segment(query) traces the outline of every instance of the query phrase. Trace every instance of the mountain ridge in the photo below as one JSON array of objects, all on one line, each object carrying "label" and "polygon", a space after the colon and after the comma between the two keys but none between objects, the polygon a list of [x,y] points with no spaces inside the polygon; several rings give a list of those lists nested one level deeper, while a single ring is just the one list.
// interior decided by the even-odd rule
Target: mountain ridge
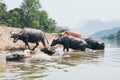
[{"label": "mountain ridge", "polygon": [[120,27],[116,27],[114,28],[105,30],[97,32],[89,36],[91,37],[98,38],[102,38],[110,35],[111,34],[117,33],[120,29]]},{"label": "mountain ridge", "polygon": [[83,35],[88,36],[100,31],[101,31],[114,28],[116,27],[120,27],[120,21],[109,21],[105,22],[98,19],[95,19],[87,21],[83,26],[81,26],[77,25],[75,29],[77,29],[75,30],[79,32]]}]

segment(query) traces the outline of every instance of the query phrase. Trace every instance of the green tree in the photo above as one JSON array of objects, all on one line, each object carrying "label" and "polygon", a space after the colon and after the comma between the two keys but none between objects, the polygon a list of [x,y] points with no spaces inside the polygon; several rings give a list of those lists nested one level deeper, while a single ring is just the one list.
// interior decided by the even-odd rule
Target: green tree
[{"label": "green tree", "polygon": [[7,16],[5,15],[7,15],[7,11],[6,4],[1,1],[3,0],[0,0],[0,23],[5,24],[7,20]]},{"label": "green tree", "polygon": [[12,18],[14,25],[14,26],[18,26],[20,18],[20,16],[18,12],[17,11],[13,11],[12,14]]},{"label": "green tree", "polygon": [[24,18],[23,17],[23,13],[22,9],[18,8],[14,8],[16,9],[10,10],[8,14],[9,14],[9,17],[7,21],[9,25],[9,26],[18,27],[23,27],[24,25],[24,21],[23,23]]},{"label": "green tree", "polygon": [[57,26],[57,23],[55,22],[56,21],[51,18],[49,18],[46,23],[44,29],[46,32],[54,32]]},{"label": "green tree", "polygon": [[33,26],[35,26],[33,27],[38,29],[39,27],[39,21],[33,20],[31,24]]},{"label": "green tree", "polygon": [[39,10],[41,8],[41,4],[40,4],[39,0],[23,0],[23,2],[21,6],[22,11],[23,9],[24,15],[24,20],[25,24],[24,22],[25,26],[30,27],[31,19],[32,19],[32,15],[34,12],[35,11]]},{"label": "green tree", "polygon": [[39,15],[39,19],[40,27],[41,29],[45,30],[44,27],[46,26],[47,18],[48,20],[48,15],[46,11],[45,10],[41,10]]}]

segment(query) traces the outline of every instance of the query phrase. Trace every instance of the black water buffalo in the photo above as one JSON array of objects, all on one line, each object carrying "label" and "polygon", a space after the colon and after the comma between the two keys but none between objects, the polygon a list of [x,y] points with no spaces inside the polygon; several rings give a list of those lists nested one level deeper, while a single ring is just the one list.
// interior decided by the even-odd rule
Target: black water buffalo
[{"label": "black water buffalo", "polygon": [[16,54],[11,54],[13,55],[6,56],[6,59],[7,61],[18,60],[24,59],[24,55]]},{"label": "black water buffalo", "polygon": [[85,50],[87,46],[87,44],[84,40],[70,36],[66,36],[64,37],[59,38],[61,37],[57,38],[59,39],[54,39],[51,44],[51,46],[56,46],[54,45],[59,44],[63,45],[64,48],[63,49],[64,52],[66,48],[67,51],[69,51],[69,48],[76,50],[78,50],[85,51]]},{"label": "black water buffalo", "polygon": [[103,50],[105,48],[105,44],[96,40],[95,40],[91,38],[86,38],[85,40],[89,46],[86,47],[94,50]]},{"label": "black water buffalo", "polygon": [[49,55],[53,55],[55,53],[55,49],[49,48],[43,48],[39,50]]},{"label": "black water buffalo", "polygon": [[44,47],[46,46],[45,41],[45,37],[47,41],[48,44],[48,41],[44,33],[40,30],[28,28],[26,28],[22,29],[19,33],[15,34],[12,34],[12,32],[10,32],[11,36],[11,38],[14,38],[13,42],[18,42],[16,41],[21,40],[25,43],[25,47],[28,47],[30,49],[28,42],[35,43],[36,43],[36,46],[31,50],[33,50],[39,45],[39,41],[41,41]]}]

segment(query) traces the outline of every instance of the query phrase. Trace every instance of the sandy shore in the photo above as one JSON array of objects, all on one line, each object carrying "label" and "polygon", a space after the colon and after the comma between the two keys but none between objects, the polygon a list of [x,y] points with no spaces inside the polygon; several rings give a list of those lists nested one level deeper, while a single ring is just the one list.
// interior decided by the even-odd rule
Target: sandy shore
[{"label": "sandy shore", "polygon": [[[20,28],[16,28],[4,26],[0,26],[0,52],[3,51],[18,51],[26,49],[25,48],[25,44],[20,40],[19,39],[17,43],[13,43],[13,39],[9,37],[12,35],[10,35],[10,31],[13,30],[12,33],[18,33],[21,29]],[[48,33],[50,34],[46,33],[47,38],[49,42],[49,45],[47,44],[48,47],[54,38],[55,38],[56,34],[54,33],[50,33],[52,34]],[[42,48],[43,47],[41,43],[42,42],[39,42],[39,46],[36,48]],[[31,48],[35,46],[35,44],[31,43],[29,43]]]}]

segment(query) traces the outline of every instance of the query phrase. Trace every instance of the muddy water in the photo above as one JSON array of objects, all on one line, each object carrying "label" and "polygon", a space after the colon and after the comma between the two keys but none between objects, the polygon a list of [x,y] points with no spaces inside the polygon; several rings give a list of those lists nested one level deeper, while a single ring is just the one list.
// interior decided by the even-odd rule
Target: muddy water
[{"label": "muddy water", "polygon": [[56,62],[37,61],[29,61],[9,62],[5,62],[7,63],[2,65],[5,65],[3,69],[5,70],[0,71],[0,80],[120,80],[120,47],[118,43],[119,42],[114,42],[114,44],[112,40],[112,42],[106,43],[106,47],[104,51],[94,51],[88,50],[85,52],[69,52],[68,54],[72,56],[70,57],[63,58]]}]

